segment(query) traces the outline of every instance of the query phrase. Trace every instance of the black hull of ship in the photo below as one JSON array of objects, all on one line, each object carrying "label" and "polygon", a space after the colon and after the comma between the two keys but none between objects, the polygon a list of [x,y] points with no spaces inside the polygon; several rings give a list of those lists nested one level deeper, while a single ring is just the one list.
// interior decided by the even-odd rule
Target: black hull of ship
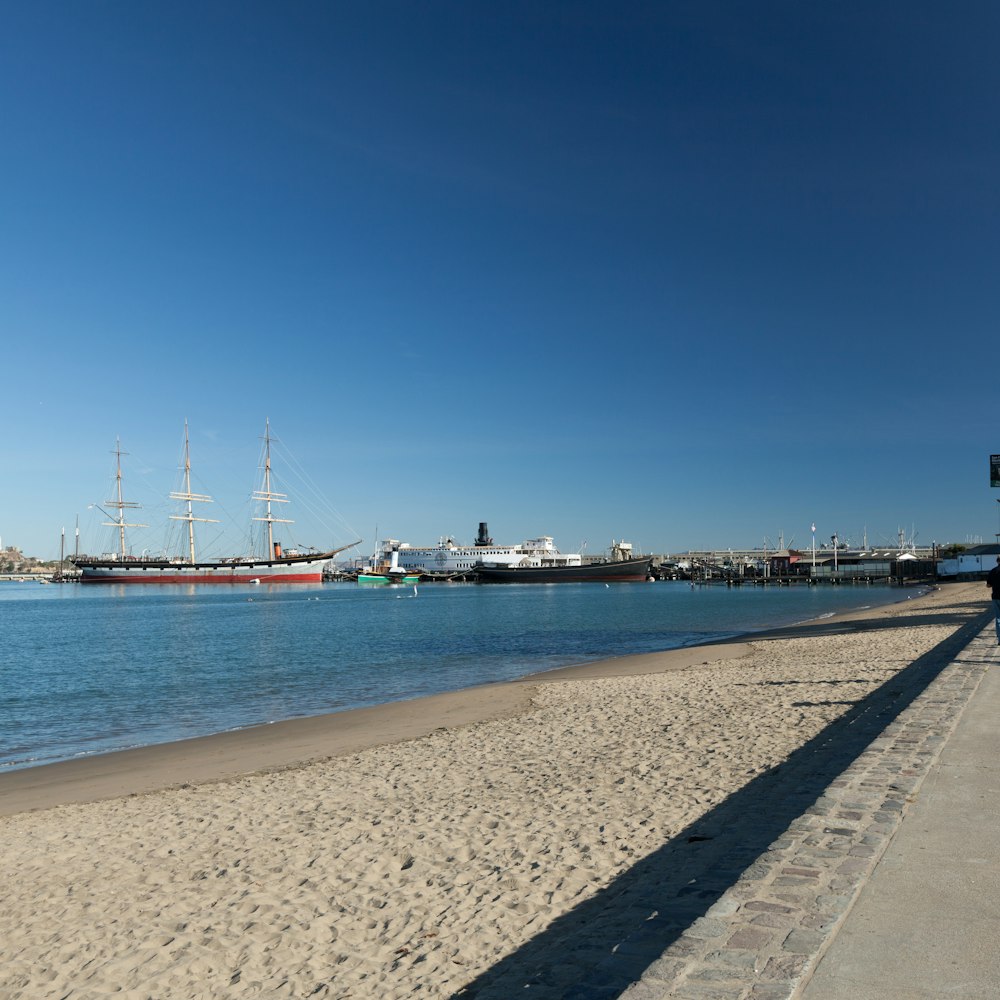
[{"label": "black hull of ship", "polygon": [[537,567],[497,567],[477,566],[475,572],[477,580],[483,583],[551,583],[574,582],[645,582],[650,576],[651,561],[648,557],[636,559],[588,564],[577,566]]}]

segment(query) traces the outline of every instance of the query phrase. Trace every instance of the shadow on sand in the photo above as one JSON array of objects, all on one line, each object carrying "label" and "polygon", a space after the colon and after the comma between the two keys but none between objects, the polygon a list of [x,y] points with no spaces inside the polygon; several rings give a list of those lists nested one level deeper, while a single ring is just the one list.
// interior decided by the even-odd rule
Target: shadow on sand
[{"label": "shadow on sand", "polygon": [[[454,997],[501,1000],[522,996],[538,1000],[602,1000],[618,996],[640,975],[751,866],[900,713],[905,710],[988,622],[981,602],[971,602],[930,614],[905,618],[905,626],[954,625],[958,631],[904,668],[791,755],[787,761],[757,777],[595,895],[562,917],[458,992]],[[898,619],[820,623],[781,631],[781,637],[900,627]],[[751,641],[780,637],[750,636]]]}]

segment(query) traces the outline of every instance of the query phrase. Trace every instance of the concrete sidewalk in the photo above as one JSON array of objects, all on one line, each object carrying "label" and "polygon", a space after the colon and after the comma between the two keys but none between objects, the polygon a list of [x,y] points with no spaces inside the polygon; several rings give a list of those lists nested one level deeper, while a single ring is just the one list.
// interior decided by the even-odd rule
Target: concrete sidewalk
[{"label": "concrete sidewalk", "polygon": [[[960,641],[946,666],[934,674],[916,696],[779,839],[621,995],[623,1000],[921,1000],[947,997],[1000,998],[1000,697],[1000,652],[991,618],[987,626],[974,625],[972,639]],[[794,773],[786,777],[790,793],[797,779]]]},{"label": "concrete sidewalk", "polygon": [[936,1000],[945,996],[974,1000],[1000,997],[1000,659],[991,625],[963,655],[991,657],[993,661],[927,776],[899,828],[811,978],[798,995],[804,1000]]}]

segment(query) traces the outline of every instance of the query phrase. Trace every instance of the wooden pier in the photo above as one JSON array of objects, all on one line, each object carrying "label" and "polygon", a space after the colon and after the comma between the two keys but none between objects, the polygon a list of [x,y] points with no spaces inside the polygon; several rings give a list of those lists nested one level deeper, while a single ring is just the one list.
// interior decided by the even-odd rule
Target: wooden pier
[{"label": "wooden pier", "polygon": [[716,578],[700,580],[692,579],[690,583],[700,586],[752,587],[783,586],[855,586],[882,585],[898,583],[899,579],[891,576],[863,576],[853,575],[836,576],[831,574],[823,577],[814,577],[799,575],[773,575],[765,577],[752,577]]}]

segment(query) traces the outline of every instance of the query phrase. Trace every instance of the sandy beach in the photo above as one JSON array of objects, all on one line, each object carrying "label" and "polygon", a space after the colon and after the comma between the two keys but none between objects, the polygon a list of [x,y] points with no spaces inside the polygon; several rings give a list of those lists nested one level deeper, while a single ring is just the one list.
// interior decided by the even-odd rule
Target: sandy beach
[{"label": "sandy beach", "polygon": [[[512,683],[0,775],[0,846],[6,890],[0,924],[0,996],[7,998],[171,998],[248,996],[358,998],[509,996],[516,955],[543,968],[530,997],[565,997],[581,962],[612,950],[644,916],[619,905],[572,924],[572,941],[552,931],[569,915],[603,898],[643,860],[663,851],[757,777],[775,767],[917,659],[933,655],[958,629],[983,613],[987,594],[981,583],[948,585],[922,597],[724,644],[605,661]],[[488,973],[505,959],[513,972],[492,984]]]}]

